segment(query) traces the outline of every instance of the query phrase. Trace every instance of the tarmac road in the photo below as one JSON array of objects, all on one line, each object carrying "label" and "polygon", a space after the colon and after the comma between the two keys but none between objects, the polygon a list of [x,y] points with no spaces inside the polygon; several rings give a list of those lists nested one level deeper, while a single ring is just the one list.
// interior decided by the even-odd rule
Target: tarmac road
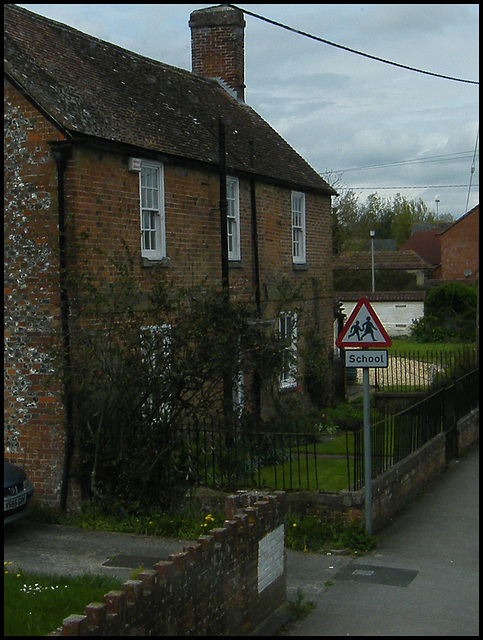
[{"label": "tarmac road", "polygon": [[[315,608],[302,619],[290,625],[283,635],[321,636],[479,636],[479,592],[478,571],[479,553],[478,500],[479,450],[475,449],[461,460],[452,462],[442,476],[435,481],[379,535],[380,541],[375,550],[361,557],[287,552],[287,597],[293,602],[299,590],[304,594],[304,602],[314,602]],[[55,525],[41,525],[23,519],[4,528],[4,560],[26,571],[54,574],[111,573],[125,581],[141,565],[145,568],[184,548],[189,542],[145,536],[89,531]],[[275,635],[280,621],[276,617],[262,635]]]}]

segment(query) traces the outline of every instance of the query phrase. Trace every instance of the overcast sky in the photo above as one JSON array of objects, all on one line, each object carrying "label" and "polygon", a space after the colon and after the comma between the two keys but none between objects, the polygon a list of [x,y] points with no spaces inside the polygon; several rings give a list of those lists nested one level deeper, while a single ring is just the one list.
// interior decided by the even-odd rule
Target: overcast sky
[{"label": "overcast sky", "polygon": [[[373,191],[388,199],[399,192],[408,199],[422,199],[430,210],[451,214],[456,220],[479,202],[478,119],[478,85],[424,74],[376,61],[306,37],[246,14],[245,100],[273,127],[325,178],[331,171],[337,178],[336,189],[352,188],[362,202]],[[338,45],[418,70],[473,82],[478,82],[479,4],[242,4],[240,8]],[[21,4],[25,8],[127,49],[174,66],[191,70],[189,15],[193,10],[213,5],[207,4]]]}]

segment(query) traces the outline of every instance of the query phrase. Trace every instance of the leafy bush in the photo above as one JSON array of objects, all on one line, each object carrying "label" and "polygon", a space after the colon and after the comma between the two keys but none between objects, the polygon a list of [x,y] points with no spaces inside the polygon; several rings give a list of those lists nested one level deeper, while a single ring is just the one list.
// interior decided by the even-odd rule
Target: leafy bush
[{"label": "leafy bush", "polygon": [[[89,275],[75,283],[80,295],[72,306],[71,365],[66,375],[64,366],[57,367],[59,374],[72,391],[74,417],[72,426],[76,452],[74,474],[81,487],[84,500],[122,509],[143,498],[146,509],[158,504],[169,510],[193,483],[196,461],[188,433],[193,427],[212,429],[228,434],[234,429],[233,390],[242,370],[245,376],[244,401],[246,406],[257,406],[258,393],[269,392],[278,382],[286,346],[270,323],[264,327],[253,321],[253,311],[241,304],[232,303],[220,292],[203,285],[186,289],[166,281],[166,274],[155,270],[149,274],[152,279],[149,294],[140,290],[135,273],[135,260],[126,248],[126,254],[112,261],[113,280],[104,287]],[[250,377],[256,373],[259,385],[252,384]]]},{"label": "leafy bush", "polygon": [[331,433],[338,429],[347,430],[356,430],[362,426],[363,422],[363,408],[361,404],[357,402],[343,402],[334,407],[327,407],[324,411],[322,415],[321,425],[326,432]]},{"label": "leafy bush", "polygon": [[375,547],[378,538],[366,533],[362,524],[356,520],[349,519],[345,521],[318,516],[301,516],[291,513],[288,518],[286,542],[288,549],[307,551],[338,550],[345,550],[349,552],[365,552]]},{"label": "leafy bush", "polygon": [[477,293],[475,286],[453,282],[449,282],[442,285],[429,289],[426,297],[424,317],[413,321],[410,334],[412,339],[419,343],[428,342],[451,342],[474,341],[476,329]]}]

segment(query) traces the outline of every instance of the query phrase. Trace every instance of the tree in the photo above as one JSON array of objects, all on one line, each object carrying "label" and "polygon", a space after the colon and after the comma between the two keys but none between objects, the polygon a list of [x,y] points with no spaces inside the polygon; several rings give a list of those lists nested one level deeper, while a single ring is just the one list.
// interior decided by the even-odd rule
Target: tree
[{"label": "tree", "polygon": [[342,194],[334,201],[333,214],[334,219],[333,238],[334,254],[338,254],[344,251],[357,251],[368,250],[369,246],[370,231],[374,230],[378,239],[394,240],[397,248],[411,236],[413,224],[422,223],[450,222],[453,218],[448,214],[436,214],[428,209],[426,205],[421,199],[409,200],[399,194],[391,198],[383,198],[376,192],[369,195],[364,203],[360,203],[354,191],[338,189]]}]

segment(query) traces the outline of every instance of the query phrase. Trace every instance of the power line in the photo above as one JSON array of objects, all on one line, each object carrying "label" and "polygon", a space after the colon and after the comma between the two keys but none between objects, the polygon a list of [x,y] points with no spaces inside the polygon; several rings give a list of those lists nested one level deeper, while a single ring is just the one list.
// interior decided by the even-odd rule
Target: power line
[{"label": "power line", "polygon": [[426,71],[409,66],[394,62],[341,45],[294,28],[279,22],[249,11],[235,5],[229,4],[227,6],[237,9],[248,15],[297,34],[349,52],[361,56],[380,62],[408,70],[419,73],[448,80],[469,84],[479,85],[479,81],[468,80]]},{"label": "power line", "polygon": [[[464,184],[454,185],[433,185],[411,186],[397,186],[375,187],[361,187],[363,186],[348,187],[349,189],[354,190],[392,190],[396,189],[400,190],[415,189],[435,189],[458,188],[467,188],[468,185]],[[474,185],[475,187],[479,187],[479,185]]]},{"label": "power line", "polygon": [[472,184],[473,175],[475,171],[475,160],[477,152],[479,133],[479,127],[478,129],[475,144],[474,152],[471,166],[470,171],[470,178],[468,188],[468,192],[467,197],[466,206],[465,210],[467,211],[468,210],[468,206],[470,195]]},{"label": "power line", "polygon": [[398,166],[408,164],[420,164],[463,159],[470,157],[474,157],[474,151],[466,151],[464,152],[458,152],[450,154],[431,156],[424,158],[404,160],[365,166],[333,170],[326,171],[329,173],[338,173],[363,170],[377,168],[381,168],[393,166]]}]

